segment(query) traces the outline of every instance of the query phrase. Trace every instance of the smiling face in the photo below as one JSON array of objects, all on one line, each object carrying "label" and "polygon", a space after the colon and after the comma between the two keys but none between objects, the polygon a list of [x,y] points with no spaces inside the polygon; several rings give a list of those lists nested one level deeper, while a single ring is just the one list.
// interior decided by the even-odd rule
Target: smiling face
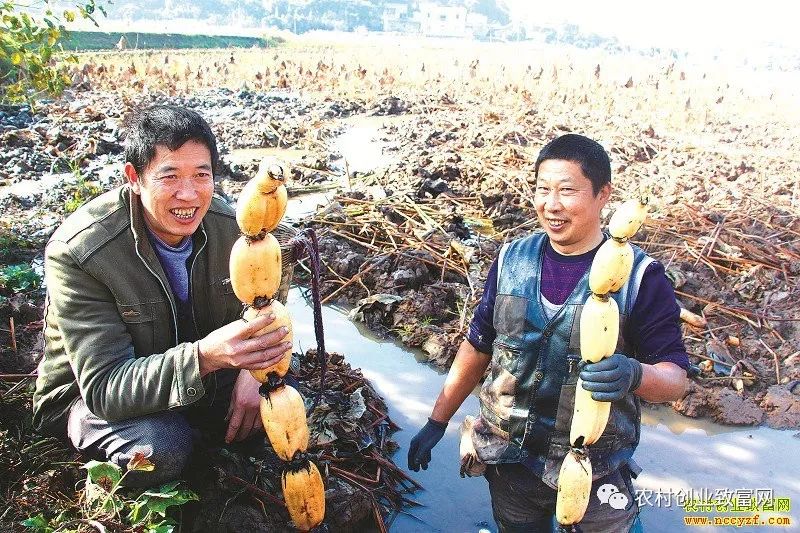
[{"label": "smiling face", "polygon": [[133,165],[129,161],[125,166],[125,173],[132,191],[140,197],[144,210],[146,224],[151,231],[164,242],[172,246],[177,246],[185,237],[193,234],[199,226],[210,206],[214,188],[210,150],[203,144],[192,139],[173,151],[163,145],[156,145],[155,156],[145,168],[142,174],[137,173]]},{"label": "smiling face", "polygon": [[593,191],[592,183],[583,173],[579,164],[571,161],[550,159],[542,162],[539,167],[534,201],[536,212],[540,223],[549,237],[554,250],[564,255],[577,255],[591,250],[602,242],[600,214],[611,193],[611,184],[604,185],[596,196]]}]

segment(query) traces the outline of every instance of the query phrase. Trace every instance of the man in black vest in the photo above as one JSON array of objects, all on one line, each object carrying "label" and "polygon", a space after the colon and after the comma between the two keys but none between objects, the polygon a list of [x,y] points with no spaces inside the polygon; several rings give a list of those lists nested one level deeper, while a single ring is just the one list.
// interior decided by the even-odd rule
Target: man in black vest
[{"label": "man in black vest", "polygon": [[614,355],[579,369],[578,314],[589,293],[588,270],[598,249],[608,237],[602,231],[600,214],[611,194],[609,157],[601,145],[581,135],[568,134],[551,141],[542,149],[536,163],[535,209],[543,231],[504,245],[490,269],[481,300],[428,421],[411,442],[408,459],[411,470],[426,469],[433,449],[456,410],[489,370],[480,393],[481,412],[471,436],[479,459],[485,464],[495,519],[501,532],[549,531],[553,525],[558,471],[570,445],[568,436],[577,376],[595,400],[612,402],[608,425],[599,440],[588,449],[593,469],[593,484],[588,509],[580,525],[584,531],[603,532],[636,531],[640,526],[631,477],[639,472],[631,457],[639,441],[640,423],[639,398],[656,403],[682,398],[689,362],[681,337],[678,306],[662,265],[634,246],[634,265],[629,281],[612,296],[619,306],[621,338]]}]

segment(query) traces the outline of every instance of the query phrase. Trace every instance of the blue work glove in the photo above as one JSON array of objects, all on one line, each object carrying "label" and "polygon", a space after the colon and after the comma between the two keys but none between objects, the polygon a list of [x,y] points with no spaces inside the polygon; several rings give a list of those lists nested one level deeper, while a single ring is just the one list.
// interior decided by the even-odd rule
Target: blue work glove
[{"label": "blue work glove", "polygon": [[431,450],[441,439],[444,435],[447,424],[428,418],[428,422],[423,427],[411,441],[408,453],[408,467],[413,471],[418,472],[421,466],[423,470],[426,470],[431,459]]},{"label": "blue work glove", "polygon": [[639,387],[642,377],[642,366],[640,362],[622,354],[616,353],[598,362],[586,364],[580,372],[583,389],[592,392],[591,397],[597,401],[617,401],[625,397],[627,393]]}]

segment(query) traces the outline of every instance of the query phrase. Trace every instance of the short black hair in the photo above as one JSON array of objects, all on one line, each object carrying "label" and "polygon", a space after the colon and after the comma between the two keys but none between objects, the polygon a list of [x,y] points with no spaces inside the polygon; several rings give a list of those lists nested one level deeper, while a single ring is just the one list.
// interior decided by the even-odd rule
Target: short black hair
[{"label": "short black hair", "polygon": [[214,134],[206,121],[196,112],[182,107],[170,105],[157,105],[135,111],[126,135],[125,146],[126,162],[130,162],[138,174],[142,175],[145,169],[154,158],[157,145],[163,145],[173,151],[178,149],[190,140],[199,142],[207,147],[211,155],[212,171],[216,175],[219,163],[219,155]]},{"label": "short black hair", "polygon": [[593,194],[596,196],[604,185],[611,182],[611,169],[609,156],[603,147],[597,142],[587,137],[577,134],[565,134],[547,143],[540,152],[535,164],[535,176],[538,177],[538,171],[541,163],[547,160],[562,160],[569,161],[579,164],[584,175],[592,182]]}]

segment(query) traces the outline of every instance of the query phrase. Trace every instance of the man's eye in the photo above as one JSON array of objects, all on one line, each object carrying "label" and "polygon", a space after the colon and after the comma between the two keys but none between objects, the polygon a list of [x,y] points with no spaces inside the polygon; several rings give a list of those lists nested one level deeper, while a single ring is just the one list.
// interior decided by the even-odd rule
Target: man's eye
[{"label": "man's eye", "polygon": [[196,174],[198,175],[195,176],[200,179],[208,179],[212,177],[212,174],[210,173],[204,172]]},{"label": "man's eye", "polygon": [[171,175],[165,175],[160,177],[160,179],[165,180],[173,180],[177,178],[177,176],[173,174],[169,174]]}]

